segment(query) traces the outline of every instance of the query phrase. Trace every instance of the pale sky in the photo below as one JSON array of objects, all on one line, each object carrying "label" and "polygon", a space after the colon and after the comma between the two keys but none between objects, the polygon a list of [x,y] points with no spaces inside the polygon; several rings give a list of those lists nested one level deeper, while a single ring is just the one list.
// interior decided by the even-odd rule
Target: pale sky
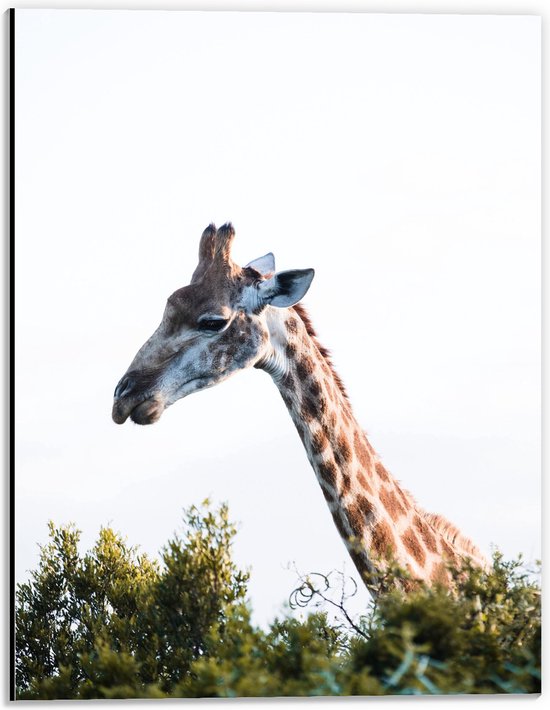
[{"label": "pale sky", "polygon": [[488,553],[495,544],[508,556],[540,557],[540,18],[496,16],[39,11],[16,12],[16,563],[19,582],[36,565],[49,518],[59,524],[74,521],[83,532],[83,548],[91,546],[101,525],[109,524],[153,556],[180,525],[182,509],[207,497],[228,502],[234,520],[241,522],[234,553],[240,565],[252,567],[251,597],[256,619],[263,624],[279,610],[294,586],[293,560],[302,572],[352,568],[282,399],[267,374],[253,370],[173,405],[153,427],[115,426],[110,417],[113,389],[137,350],[159,323],[167,296],[190,280],[201,232],[208,223],[232,220],[237,232],[233,257],[242,264],[273,250],[279,269],[314,267],[317,275],[304,302],[348,389],[356,415],[388,467],[425,509],[447,516]]}]

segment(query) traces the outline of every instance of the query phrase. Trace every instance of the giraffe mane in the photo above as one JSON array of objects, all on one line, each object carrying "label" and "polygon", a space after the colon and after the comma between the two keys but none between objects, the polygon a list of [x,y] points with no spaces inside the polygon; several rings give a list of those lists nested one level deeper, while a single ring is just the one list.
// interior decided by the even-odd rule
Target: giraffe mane
[{"label": "giraffe mane", "polygon": [[438,532],[454,546],[475,559],[485,562],[485,557],[483,554],[470,539],[463,535],[459,529],[455,525],[439,514],[429,513],[424,512],[424,519]]},{"label": "giraffe mane", "polygon": [[415,509],[422,519],[425,520],[432,529],[439,534],[453,546],[458,553],[471,558],[483,567],[489,566],[486,557],[474,543],[459,530],[460,529],[440,514],[429,513],[422,509],[413,495],[407,490],[401,487],[400,481],[395,480],[397,487],[408,500],[411,507]]},{"label": "giraffe mane", "polygon": [[349,402],[349,398],[344,384],[341,378],[335,369],[332,360],[330,351],[318,341],[317,335],[310,318],[309,314],[305,308],[300,302],[291,307],[303,322],[307,332],[314,342],[322,357],[323,357],[331,371],[335,382],[344,398]]}]

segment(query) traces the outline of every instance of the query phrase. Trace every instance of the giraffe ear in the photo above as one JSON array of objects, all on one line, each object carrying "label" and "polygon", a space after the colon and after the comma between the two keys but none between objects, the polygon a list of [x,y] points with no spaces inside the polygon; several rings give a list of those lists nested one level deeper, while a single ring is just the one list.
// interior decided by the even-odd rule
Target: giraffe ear
[{"label": "giraffe ear", "polygon": [[314,276],[314,269],[304,269],[302,270],[292,270],[279,272],[269,279],[259,284],[258,288],[261,301],[266,304],[278,307],[289,307],[296,304],[304,297],[310,286]]},{"label": "giraffe ear", "polygon": [[275,260],[274,255],[270,252],[263,256],[253,260],[246,265],[245,268],[250,267],[254,269],[263,275],[273,274],[275,271]]}]

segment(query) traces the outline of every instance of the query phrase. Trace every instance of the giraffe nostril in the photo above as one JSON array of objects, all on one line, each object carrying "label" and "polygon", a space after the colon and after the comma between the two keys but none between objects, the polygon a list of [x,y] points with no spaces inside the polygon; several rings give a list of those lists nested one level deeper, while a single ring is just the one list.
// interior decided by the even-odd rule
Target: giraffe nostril
[{"label": "giraffe nostril", "polygon": [[117,399],[119,399],[125,395],[133,387],[134,382],[129,376],[124,376],[119,382],[115,389],[114,396]]}]

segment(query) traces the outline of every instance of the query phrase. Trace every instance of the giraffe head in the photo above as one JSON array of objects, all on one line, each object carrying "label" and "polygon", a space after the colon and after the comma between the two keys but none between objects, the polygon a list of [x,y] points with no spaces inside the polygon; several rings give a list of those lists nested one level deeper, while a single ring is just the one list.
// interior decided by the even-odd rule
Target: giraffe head
[{"label": "giraffe head", "polygon": [[271,345],[266,311],[271,307],[287,308],[297,303],[307,292],[314,275],[313,269],[294,270],[275,273],[273,254],[258,258],[242,268],[231,260],[231,247],[234,236],[234,228],[228,223],[218,230],[211,224],[202,234],[199,250],[199,261],[189,285],[175,291],[168,299],[160,325],[140,349],[115,389],[112,417],[115,422],[121,424],[129,417],[137,424],[150,424],[156,422],[168,406],[189,394],[216,385],[241,369],[256,365],[269,356]]}]

